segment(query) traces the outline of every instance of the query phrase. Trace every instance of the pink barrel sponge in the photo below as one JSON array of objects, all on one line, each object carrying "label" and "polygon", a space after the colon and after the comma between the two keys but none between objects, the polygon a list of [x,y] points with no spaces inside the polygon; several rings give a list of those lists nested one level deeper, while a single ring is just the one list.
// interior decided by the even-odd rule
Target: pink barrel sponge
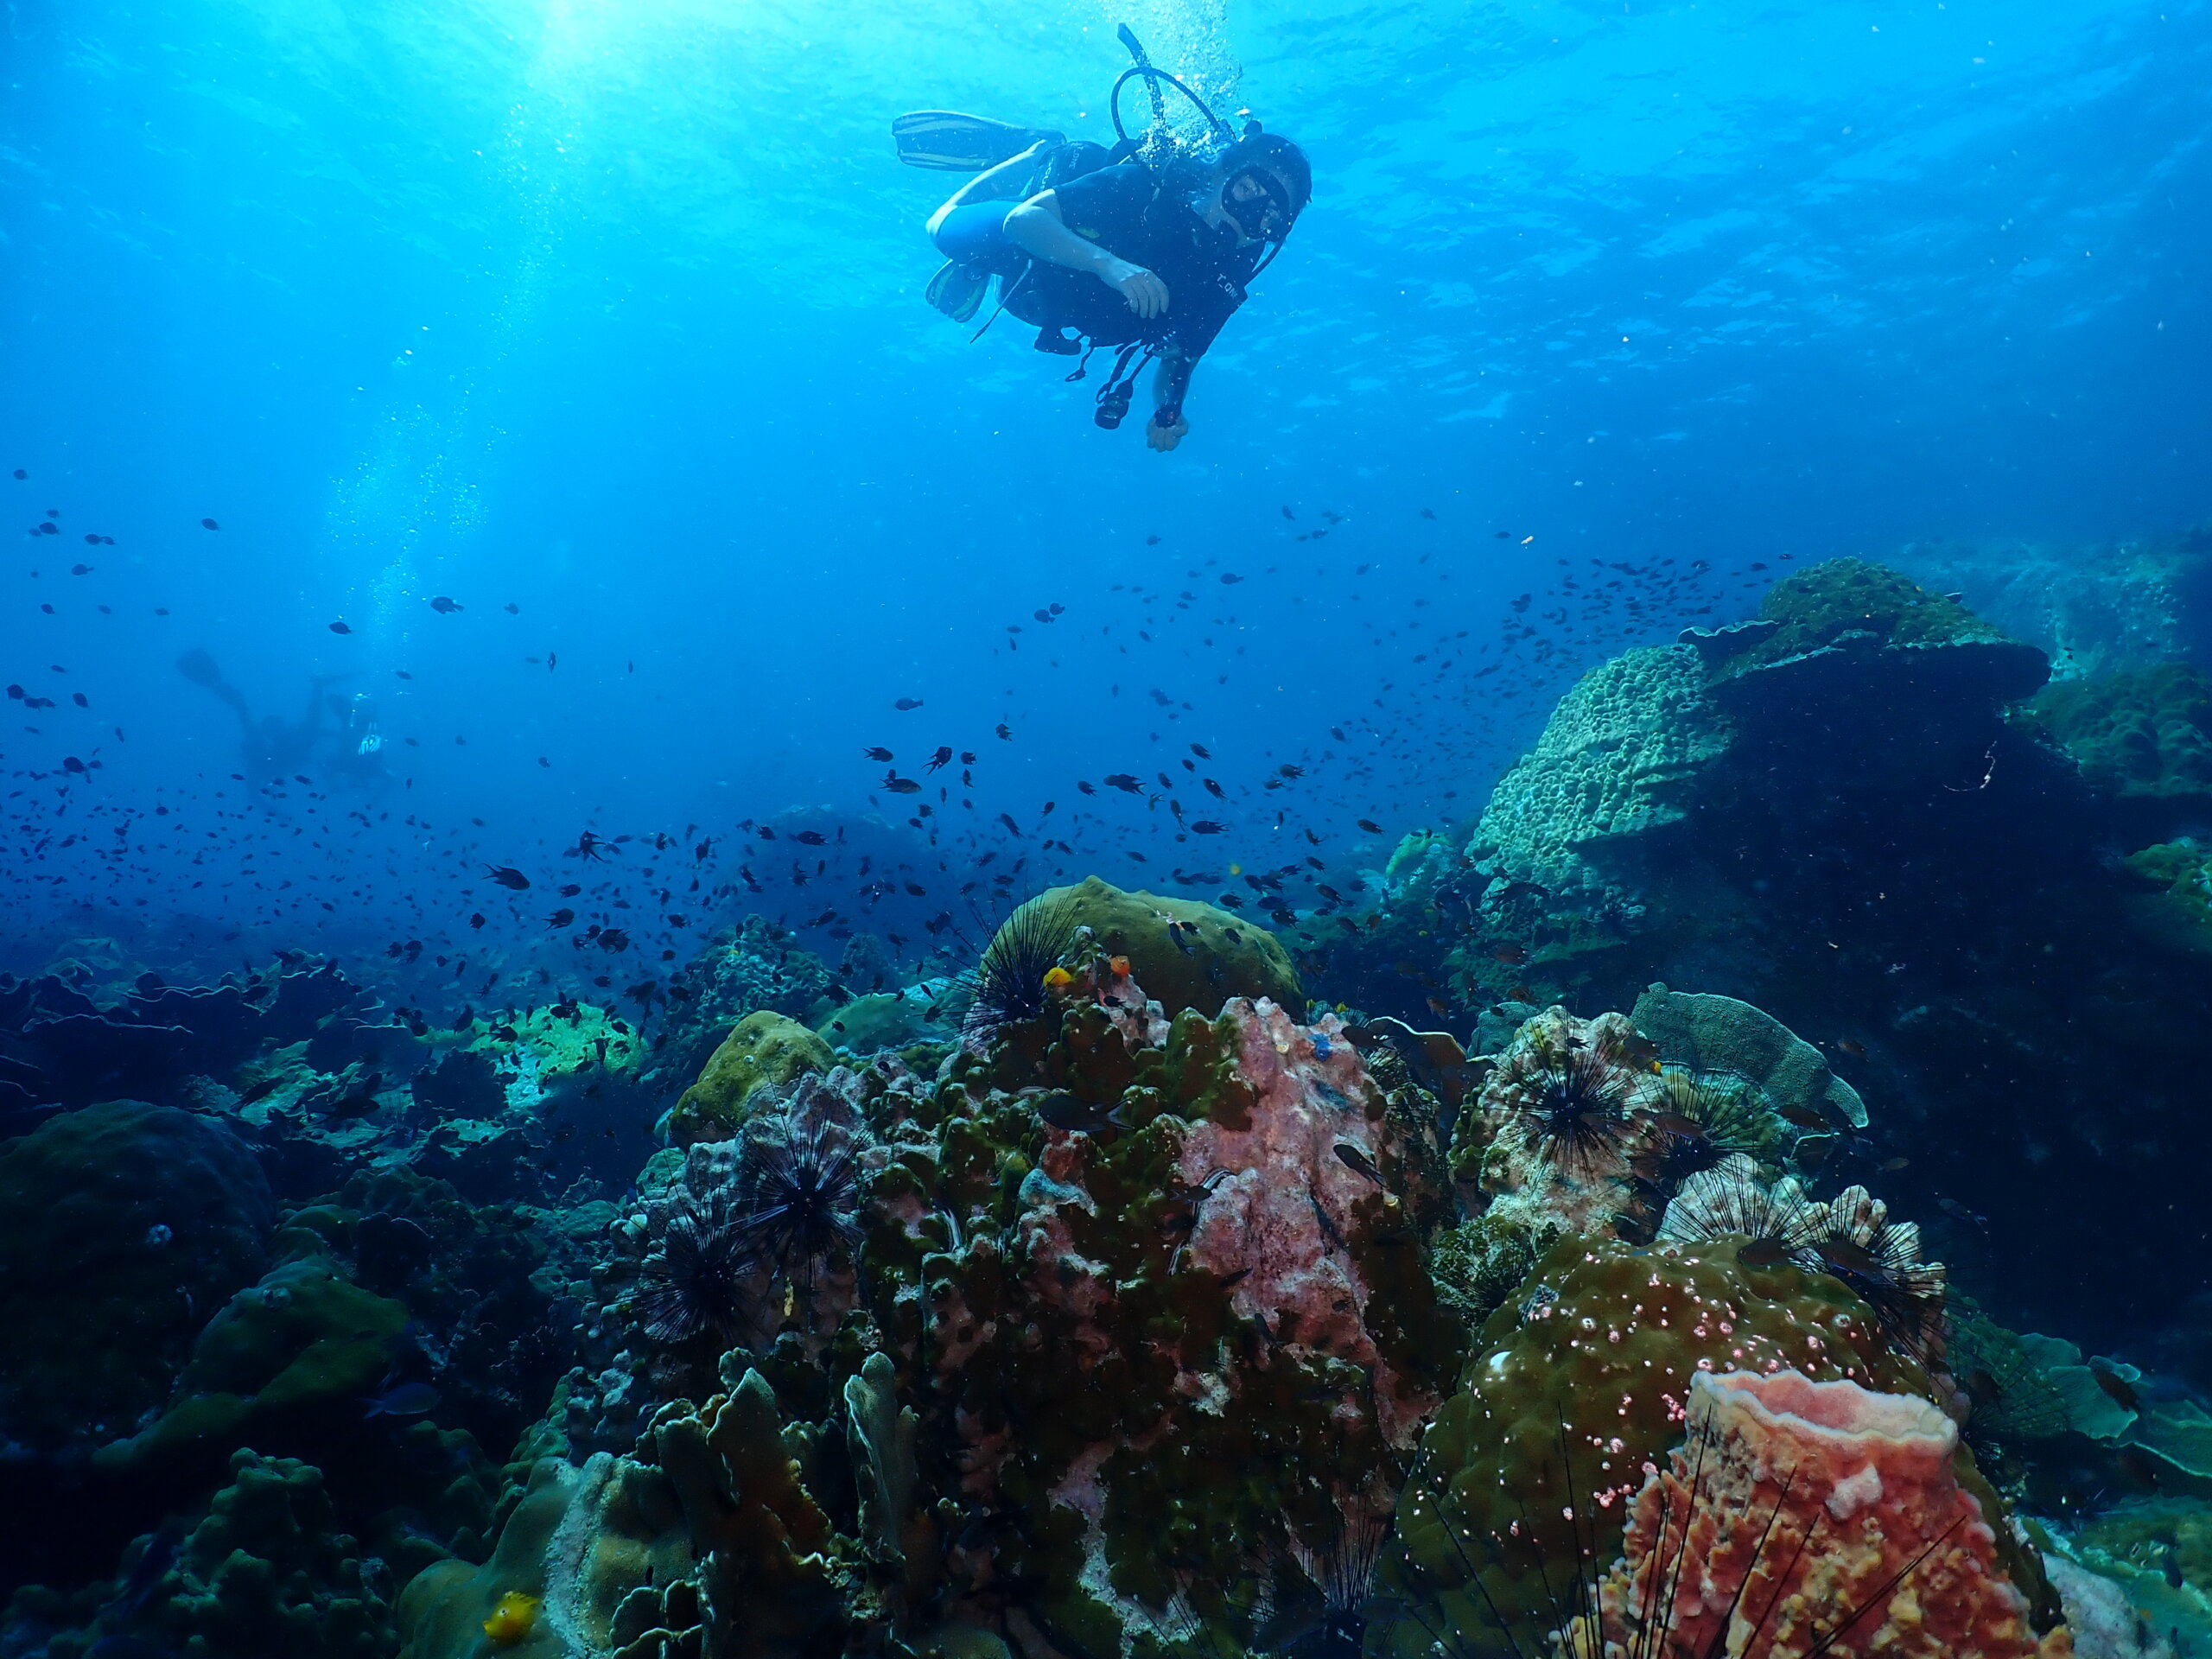
[{"label": "pink barrel sponge", "polygon": [[[1993,1537],[1975,1499],[1957,1484],[1953,1462],[1957,1428],[1934,1404],[1913,1395],[1875,1393],[1848,1381],[1818,1382],[1789,1370],[1766,1376],[1734,1372],[1694,1377],[1687,1409],[1690,1436],[1663,1471],[1651,1469],[1630,1514],[1624,1554],[1600,1586],[1606,1652],[1649,1659],[1699,1659],[1715,1652],[1784,1659],[1824,1653],[1898,1659],[2056,1659],[2073,1651],[2063,1628],[2039,1639],[2031,1624],[2029,1604],[1996,1564]],[[1586,1632],[1576,1632],[1579,1653],[1594,1652]]]}]

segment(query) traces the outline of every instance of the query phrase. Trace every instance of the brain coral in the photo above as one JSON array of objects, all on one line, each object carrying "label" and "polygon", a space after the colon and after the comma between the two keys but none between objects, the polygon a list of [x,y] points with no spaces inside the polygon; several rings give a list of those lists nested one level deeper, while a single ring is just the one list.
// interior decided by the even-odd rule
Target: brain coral
[{"label": "brain coral", "polygon": [[1960,1485],[1955,1466],[1955,1425],[1924,1397],[1874,1392],[1847,1380],[1815,1383],[1794,1370],[1763,1376],[1744,1370],[1690,1377],[1687,1409],[1690,1440],[1649,1474],[1630,1507],[1623,1557],[1598,1587],[1599,1618],[1578,1617],[1573,1628],[1577,1655],[1624,1651],[1654,1659],[1699,1659],[1716,1652],[1759,1652],[1769,1659],[1797,1659],[1823,1652],[1907,1659],[2019,1659],[2073,1651],[2063,1631],[2038,1642],[2027,1599],[2005,1576],[1982,1506]]},{"label": "brain coral", "polygon": [[1582,1554],[1585,1573],[1617,1557],[1625,1503],[1644,1483],[1643,1470],[1680,1439],[1692,1378],[1707,1370],[1800,1371],[1821,1381],[1855,1380],[1887,1391],[1925,1392],[1925,1375],[1889,1351],[1872,1313],[1834,1280],[1789,1267],[1749,1267],[1738,1257],[1742,1239],[1643,1249],[1564,1236],[1549,1249],[1522,1289],[1484,1325],[1454,1394],[1432,1424],[1397,1517],[1406,1590],[1421,1618],[1440,1629],[1464,1631],[1479,1652],[1496,1627],[1484,1598],[1516,1627],[1534,1628],[1548,1620],[1554,1586]]},{"label": "brain coral", "polygon": [[1590,671],[1561,698],[1534,747],[1500,779],[1479,822],[1468,852],[1491,866],[1498,880],[1534,882],[1561,895],[1633,907],[1611,855],[1629,842],[1682,819],[1694,783],[1728,746],[1727,725],[1707,697],[1704,663],[1694,648],[1676,645],[1634,649]]}]

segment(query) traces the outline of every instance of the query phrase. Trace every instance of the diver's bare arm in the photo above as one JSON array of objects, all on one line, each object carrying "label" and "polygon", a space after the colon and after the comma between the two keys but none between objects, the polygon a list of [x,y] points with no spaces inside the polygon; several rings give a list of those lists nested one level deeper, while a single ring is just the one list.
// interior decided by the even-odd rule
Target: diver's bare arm
[{"label": "diver's bare arm", "polygon": [[1004,225],[1008,239],[1027,254],[1054,264],[1091,274],[1122,295],[1136,315],[1148,320],[1166,311],[1169,296],[1165,283],[1152,271],[1122,259],[1066,227],[1054,192],[1046,190],[1009,212]]}]

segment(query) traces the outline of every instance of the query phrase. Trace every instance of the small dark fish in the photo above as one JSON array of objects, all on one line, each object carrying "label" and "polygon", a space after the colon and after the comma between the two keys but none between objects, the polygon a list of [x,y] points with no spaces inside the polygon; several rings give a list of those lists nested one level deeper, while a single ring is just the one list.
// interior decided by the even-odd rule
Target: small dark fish
[{"label": "small dark fish", "polygon": [[1146,539],[1146,544],[1149,546],[1160,544],[1162,538],[1158,533],[1148,534]]},{"label": "small dark fish", "polygon": [[1808,1108],[1792,1104],[1777,1107],[1777,1113],[1787,1122],[1806,1130],[1824,1133],[1832,1132],[1834,1127],[1827,1118]]},{"label": "small dark fish", "polygon": [[1209,836],[1224,833],[1225,827],[1217,823],[1208,820],[1198,820],[1191,823],[1190,829],[1192,833]]},{"label": "small dark fish", "polygon": [[798,832],[793,835],[792,839],[803,844],[812,846],[820,846],[826,843],[826,837],[818,831],[809,830]]},{"label": "small dark fish", "polygon": [[1008,831],[1018,838],[1022,837],[1023,833],[1009,813],[1002,812],[998,817],[999,821]]},{"label": "small dark fish", "polygon": [[901,697],[894,701],[893,707],[899,712],[908,712],[924,706],[924,701],[918,698]]},{"label": "small dark fish", "polygon": [[563,898],[573,898],[579,895],[582,891],[581,884],[564,884],[557,889],[557,896]]},{"label": "small dark fish", "polygon": [[1357,1174],[1380,1185],[1384,1184],[1380,1172],[1363,1151],[1355,1144],[1345,1141],[1337,1141],[1332,1147],[1335,1155],[1344,1166]]},{"label": "small dark fish", "polygon": [[942,769],[950,763],[953,757],[954,750],[949,746],[940,746],[933,753],[931,758],[924,766],[925,772],[933,772]]},{"label": "small dark fish", "polygon": [[1242,582],[1244,579],[1242,575],[1231,573],[1224,573],[1218,579],[1222,585],[1235,585]]},{"label": "small dark fish", "polygon": [[508,614],[519,614],[519,607],[517,603],[510,601],[502,607]]},{"label": "small dark fish", "polygon": [[421,1416],[433,1410],[439,1403],[442,1396],[437,1389],[429,1382],[418,1381],[401,1383],[388,1389],[365,1401],[365,1417],[372,1418],[381,1415],[395,1417]]},{"label": "small dark fish", "polygon": [[1436,514],[1431,508],[1424,507],[1420,510],[1420,515],[1422,518],[1433,521],[1436,518]]},{"label": "small dark fish", "polygon": [[504,887],[515,891],[527,890],[531,885],[527,876],[513,867],[486,867],[486,878],[493,880]]},{"label": "small dark fish", "polygon": [[1655,1128],[1677,1138],[1701,1142],[1708,1137],[1707,1127],[1679,1114],[1662,1113],[1651,1119]]},{"label": "small dark fish", "polygon": [[1131,773],[1106,774],[1102,780],[1109,786],[1128,793],[1135,794],[1141,793],[1141,782]]},{"label": "small dark fish", "polygon": [[1356,820],[1358,829],[1371,834],[1382,833],[1381,826],[1370,820],[1361,818]]},{"label": "small dark fish", "polygon": [[1856,1058],[1866,1058],[1869,1052],[1864,1045],[1850,1039],[1838,1039],[1833,1046],[1838,1050]]},{"label": "small dark fish", "polygon": [[200,522],[202,528],[212,531],[220,530],[219,523],[211,518],[203,518]]},{"label": "small dark fish", "polygon": [[996,737],[1003,741],[1011,741],[1013,734],[1009,726],[1002,721],[994,728]]},{"label": "small dark fish", "polygon": [[328,630],[336,635],[349,635],[353,631],[349,625],[340,620],[328,624]]},{"label": "small dark fish", "polygon": [[1755,1268],[1770,1268],[1787,1264],[1794,1254],[1789,1246],[1781,1240],[1773,1238],[1760,1238],[1752,1240],[1739,1247],[1737,1253],[1738,1260],[1744,1265]]},{"label": "small dark fish", "polygon": [[548,919],[548,926],[552,929],[563,929],[572,925],[575,918],[575,910],[563,906],[553,913]]},{"label": "small dark fish", "polygon": [[447,596],[441,595],[431,598],[429,603],[434,610],[442,614],[449,614],[461,611],[466,607]]},{"label": "small dark fish", "polygon": [[281,1077],[272,1076],[259,1082],[240,1095],[236,1104],[239,1107],[250,1105],[264,1098],[280,1086]]},{"label": "small dark fish", "polygon": [[1531,958],[1531,953],[1527,948],[1517,944],[1507,943],[1493,947],[1488,953],[1492,959],[1504,965],[1516,967],[1526,964]]},{"label": "small dark fish", "polygon": [[1959,1200],[1945,1196],[1936,1199],[1938,1207],[1955,1219],[1966,1222],[1985,1230],[1986,1230],[1986,1217],[1974,1212]]},{"label": "small dark fish", "polygon": [[1065,1131],[1093,1133],[1110,1122],[1113,1109],[1084,1102],[1066,1091],[1055,1091],[1038,1098],[1033,1103],[1039,1116],[1048,1124]]},{"label": "small dark fish", "polygon": [[897,776],[895,771],[887,774],[880,786],[887,791],[898,794],[911,794],[919,792],[922,787],[918,781]]},{"label": "small dark fish", "polygon": [[1910,1163],[1910,1158],[1904,1156],[1897,1156],[1882,1161],[1877,1167],[1880,1173],[1892,1173],[1902,1170],[1909,1166]]},{"label": "small dark fish", "polygon": [[892,750],[880,746],[871,746],[864,750],[864,756],[874,762],[888,764],[894,759]]},{"label": "small dark fish", "polygon": [[2093,1363],[2090,1368],[2094,1380],[2101,1391],[2124,1409],[2136,1412],[2139,1404],[2139,1395],[2128,1381],[2109,1369]]},{"label": "small dark fish", "polygon": [[1817,1252],[1830,1267],[1864,1276],[1877,1276],[1881,1271],[1880,1261],[1863,1246],[1847,1239],[1829,1239],[1817,1243]]}]

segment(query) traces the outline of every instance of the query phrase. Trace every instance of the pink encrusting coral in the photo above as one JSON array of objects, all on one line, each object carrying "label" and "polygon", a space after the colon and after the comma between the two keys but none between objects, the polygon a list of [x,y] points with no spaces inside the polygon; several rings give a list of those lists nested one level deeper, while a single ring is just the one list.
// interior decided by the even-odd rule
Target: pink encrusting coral
[{"label": "pink encrusting coral", "polygon": [[[2030,1622],[2030,1604],[1996,1564],[1994,1538],[1974,1497],[1960,1488],[1954,1466],[1956,1427],[1934,1404],[1913,1395],[1875,1393],[1850,1382],[1816,1382],[1790,1370],[1765,1376],[1738,1371],[1694,1377],[1688,1410],[1690,1440],[1649,1477],[1632,1504],[1623,1557],[1599,1586],[1605,1654],[1642,1659],[1694,1659],[1755,1651],[1761,1659],[1796,1659],[1823,1653],[1904,1659],[2056,1659],[2073,1651],[2063,1628],[2039,1640]],[[1586,1630],[1569,1644],[1582,1659],[1595,1658]]]},{"label": "pink encrusting coral", "polygon": [[1351,1245],[1400,1202],[1361,1170],[1398,1161],[1380,1093],[1335,1015],[1302,1027],[1271,1001],[1233,998],[1220,1016],[1239,1027],[1238,1070],[1254,1097],[1242,1122],[1211,1118],[1194,1123],[1185,1135],[1177,1167],[1183,1182],[1209,1190],[1188,1243],[1191,1262],[1234,1284],[1230,1306],[1241,1317],[1259,1319],[1283,1345],[1350,1362],[1373,1376],[1378,1424],[1395,1442],[1408,1445],[1436,1402],[1425,1396],[1401,1398],[1401,1384],[1369,1332],[1366,1313],[1372,1294]]}]

